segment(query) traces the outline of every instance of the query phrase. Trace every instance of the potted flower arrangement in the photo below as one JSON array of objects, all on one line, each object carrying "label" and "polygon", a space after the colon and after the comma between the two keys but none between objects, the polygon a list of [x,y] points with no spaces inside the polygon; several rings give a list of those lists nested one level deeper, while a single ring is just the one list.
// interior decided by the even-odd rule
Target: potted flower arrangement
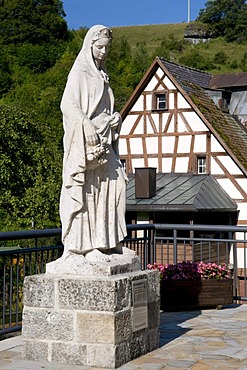
[{"label": "potted flower arrangement", "polygon": [[233,281],[231,277],[231,273],[226,264],[206,263],[202,262],[182,261],[181,263],[164,265],[155,263],[153,265],[149,264],[146,268],[151,269],[156,269],[160,271],[161,291],[161,309],[166,311],[169,310],[174,310],[189,309],[203,307],[216,307],[232,303],[233,301]]}]

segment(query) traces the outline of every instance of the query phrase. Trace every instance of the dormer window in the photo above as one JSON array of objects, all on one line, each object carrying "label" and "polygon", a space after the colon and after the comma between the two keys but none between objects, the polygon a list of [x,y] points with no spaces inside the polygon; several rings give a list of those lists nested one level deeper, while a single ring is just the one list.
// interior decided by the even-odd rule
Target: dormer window
[{"label": "dormer window", "polygon": [[152,110],[167,110],[168,108],[168,93],[165,91],[161,91],[159,92],[154,92],[153,97],[152,106]]}]

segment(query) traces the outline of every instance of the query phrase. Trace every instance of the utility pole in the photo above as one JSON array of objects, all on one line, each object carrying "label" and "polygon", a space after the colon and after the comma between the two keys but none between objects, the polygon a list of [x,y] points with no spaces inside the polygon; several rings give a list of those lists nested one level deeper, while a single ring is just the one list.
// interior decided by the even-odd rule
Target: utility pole
[{"label": "utility pole", "polygon": [[190,23],[190,0],[188,0],[188,23]]}]

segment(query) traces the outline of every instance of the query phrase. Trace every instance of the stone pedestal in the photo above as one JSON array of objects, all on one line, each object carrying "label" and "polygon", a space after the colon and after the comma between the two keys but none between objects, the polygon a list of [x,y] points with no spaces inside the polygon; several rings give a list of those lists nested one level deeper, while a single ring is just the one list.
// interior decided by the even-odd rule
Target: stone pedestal
[{"label": "stone pedestal", "polygon": [[[85,276],[76,274],[72,275],[67,274],[63,275],[48,274],[25,277],[24,289],[23,333],[24,345],[24,359],[71,364],[105,368],[116,368],[132,360],[157,348],[159,344],[159,275],[157,271],[148,270],[144,271],[132,271],[131,263],[124,266],[117,268],[117,263],[111,268],[106,268],[107,264],[103,263],[95,263],[96,276],[91,275]],[[133,266],[137,266],[134,261]]]}]

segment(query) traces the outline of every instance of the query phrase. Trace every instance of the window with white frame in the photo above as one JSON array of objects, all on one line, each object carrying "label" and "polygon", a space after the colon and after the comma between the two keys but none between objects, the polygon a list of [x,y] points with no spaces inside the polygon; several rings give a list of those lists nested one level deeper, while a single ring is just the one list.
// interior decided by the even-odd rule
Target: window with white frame
[{"label": "window with white frame", "polygon": [[163,91],[161,92],[156,92],[153,94],[152,109],[155,110],[164,110],[168,109],[168,93]]},{"label": "window with white frame", "polygon": [[206,174],[206,157],[204,156],[198,156],[197,159],[197,173],[200,174]]}]

